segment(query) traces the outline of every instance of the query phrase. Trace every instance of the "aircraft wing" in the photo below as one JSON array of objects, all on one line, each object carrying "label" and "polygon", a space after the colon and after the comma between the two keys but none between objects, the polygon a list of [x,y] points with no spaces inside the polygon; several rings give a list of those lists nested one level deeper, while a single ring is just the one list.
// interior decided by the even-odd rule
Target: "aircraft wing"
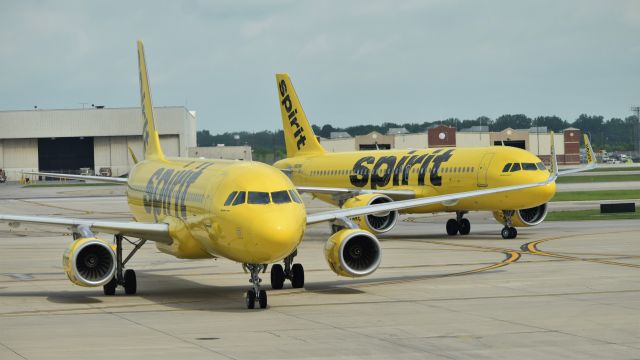
[{"label": "aircraft wing", "polygon": [[24,172],[24,174],[57,178],[84,180],[97,181],[113,183],[118,184],[126,184],[128,180],[127,178],[113,177],[94,176],[84,175],[62,174],[57,173],[35,172]]},{"label": "aircraft wing", "polygon": [[551,172],[549,178],[541,182],[531,183],[478,190],[414,199],[397,201],[360,207],[335,210],[307,215],[307,224],[317,223],[351,217],[411,208],[439,203],[450,203],[462,199],[523,189],[544,186],[555,181],[558,176],[557,160],[554,143],[552,139],[551,146]]},{"label": "aircraft wing", "polygon": [[169,225],[164,223],[147,223],[120,221],[109,221],[90,219],[80,219],[56,217],[17,215],[0,214],[0,222],[9,222],[10,227],[17,227],[24,223],[50,225],[63,227],[73,231],[79,227],[85,227],[95,232],[101,232],[134,237],[163,243],[170,244],[173,242],[169,234]]},{"label": "aircraft wing", "polygon": [[355,196],[365,194],[381,194],[389,196],[393,199],[404,198],[414,198],[416,193],[412,190],[401,190],[373,189],[358,189],[344,188],[324,187],[296,186],[297,192],[306,193],[337,195],[344,195]]},{"label": "aircraft wing", "polygon": [[561,171],[559,172],[559,176],[563,176],[563,175],[581,172],[596,168],[596,161],[593,150],[588,137],[585,133],[584,136],[584,140],[586,155],[587,162],[585,165],[578,168]]}]

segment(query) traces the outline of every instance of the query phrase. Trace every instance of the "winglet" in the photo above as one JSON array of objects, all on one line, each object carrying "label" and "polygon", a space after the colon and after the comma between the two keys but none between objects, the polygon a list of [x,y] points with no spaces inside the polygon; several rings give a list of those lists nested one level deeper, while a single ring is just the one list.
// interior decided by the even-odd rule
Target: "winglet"
[{"label": "winglet", "polygon": [[584,134],[584,143],[586,155],[587,165],[590,168],[595,168],[596,166],[596,161],[594,153],[589,139],[587,135],[588,134]]},{"label": "winglet", "polygon": [[552,130],[550,133],[550,162],[551,164],[550,171],[553,177],[557,177],[558,175],[558,168],[556,152],[555,147],[554,137],[554,133]]},{"label": "winglet", "polygon": [[149,82],[143,44],[141,40],[137,40],[138,55],[139,71],[140,89],[143,123],[142,136],[143,134],[143,155],[145,159],[164,160],[164,155],[160,144],[159,137],[155,127]]},{"label": "winglet", "polygon": [[139,162],[135,154],[130,146],[128,146],[128,150],[132,159],[133,163],[136,164]]}]

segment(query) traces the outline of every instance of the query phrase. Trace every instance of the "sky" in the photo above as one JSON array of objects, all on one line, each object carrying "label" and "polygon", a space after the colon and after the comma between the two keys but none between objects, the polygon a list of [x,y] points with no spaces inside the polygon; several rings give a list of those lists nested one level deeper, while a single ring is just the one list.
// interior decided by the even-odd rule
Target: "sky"
[{"label": "sky", "polygon": [[139,106],[136,40],[144,40],[154,106],[184,106],[197,112],[198,129],[220,132],[277,130],[281,125],[274,73],[289,72],[311,124],[344,127],[352,125],[436,121],[452,117],[474,119],[481,115],[495,118],[503,114],[556,115],[572,123],[581,113],[602,115],[606,118],[630,116],[630,106],[640,106],[640,0],[611,0],[457,1],[453,0],[395,1],[273,1],[29,1],[5,0],[0,15],[0,110],[83,108],[83,103],[117,107]]}]

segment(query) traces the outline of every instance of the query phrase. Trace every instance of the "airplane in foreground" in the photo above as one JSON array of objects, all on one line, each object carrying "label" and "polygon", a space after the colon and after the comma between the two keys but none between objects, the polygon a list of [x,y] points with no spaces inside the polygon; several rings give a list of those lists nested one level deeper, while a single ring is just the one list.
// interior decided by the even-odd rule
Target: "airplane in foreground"
[{"label": "airplane in foreground", "polygon": [[[403,150],[378,150],[328,153],[319,143],[308,121],[288,74],[276,74],[276,80],[287,154],[287,158],[273,164],[288,174],[299,192],[307,192],[324,201],[344,209],[355,208],[377,204],[390,204],[398,200],[410,198],[429,198],[471,191],[480,191],[535,182],[543,182],[550,175],[543,163],[537,156],[523,149],[504,146],[473,148],[450,148]],[[505,240],[517,237],[516,227],[538,226],[545,218],[547,213],[547,203],[555,194],[556,187],[555,182],[549,182],[544,186],[525,188],[516,191],[504,192],[426,204],[408,208],[364,215],[353,219],[360,228],[375,234],[385,233],[395,226],[399,213],[430,213],[449,212],[457,215],[446,223],[447,235],[468,235],[472,224],[463,216],[471,211],[491,211],[498,222],[504,225],[500,234]],[[595,158],[588,138],[585,134],[584,141],[588,160],[586,166],[561,172],[559,176],[595,168]],[[340,226],[333,226],[334,231],[340,230]]]},{"label": "airplane in foreground", "polygon": [[[26,223],[60,226],[71,229],[73,240],[63,255],[64,272],[74,284],[90,287],[103,287],[104,295],[114,295],[118,286],[124,287],[125,294],[137,293],[136,271],[124,268],[138,250],[148,241],[154,242],[159,251],[179,258],[196,259],[223,257],[242,264],[250,274],[251,288],[245,293],[246,308],[254,308],[257,300],[261,309],[267,307],[267,292],[262,289],[259,275],[270,264],[284,261],[284,265],[274,264],[271,271],[271,284],[274,289],[281,289],[287,278],[295,289],[304,287],[304,270],[301,264],[293,262],[307,225],[322,222],[329,222],[341,228],[330,236],[324,247],[324,255],[332,271],[341,276],[358,277],[369,275],[378,268],[382,255],[379,241],[373,233],[359,228],[350,218],[442,203],[455,202],[500,193],[547,187],[556,180],[557,170],[516,184],[464,192],[346,208],[307,215],[304,204],[291,180],[279,169],[258,162],[177,158],[164,157],[155,125],[146,64],[142,42],[138,41],[138,54],[142,112],[143,159],[136,162],[127,178],[57,174],[37,172],[31,173],[40,176],[103,181],[124,185],[129,207],[135,221],[118,221],[25,215],[0,214],[0,219],[14,228]],[[134,247],[125,258],[123,240],[132,243]],[[113,242],[97,237],[97,233],[113,234]]]}]

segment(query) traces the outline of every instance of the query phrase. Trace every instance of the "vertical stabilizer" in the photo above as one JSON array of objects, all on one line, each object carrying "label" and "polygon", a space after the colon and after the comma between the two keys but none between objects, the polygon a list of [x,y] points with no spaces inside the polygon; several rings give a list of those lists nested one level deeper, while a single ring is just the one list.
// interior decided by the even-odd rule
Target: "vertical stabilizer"
[{"label": "vertical stabilizer", "polygon": [[288,75],[289,74],[279,73],[276,76],[280,105],[287,155],[287,157],[292,157],[300,155],[317,154],[325,153],[325,151],[318,141],[307,119],[300,102]]},{"label": "vertical stabilizer", "polygon": [[164,155],[160,143],[158,134],[155,127],[152,104],[145,58],[142,41],[138,40],[137,42],[138,54],[140,89],[143,124],[142,134],[143,136],[143,157],[147,159],[164,160]]}]

